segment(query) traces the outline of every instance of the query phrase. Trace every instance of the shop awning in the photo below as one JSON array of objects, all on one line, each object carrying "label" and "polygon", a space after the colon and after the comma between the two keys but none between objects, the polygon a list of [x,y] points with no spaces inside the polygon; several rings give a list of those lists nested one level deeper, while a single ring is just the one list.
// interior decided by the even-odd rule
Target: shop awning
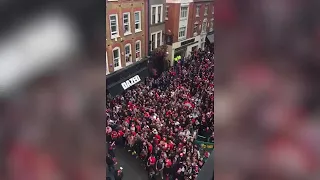
[{"label": "shop awning", "polygon": [[214,43],[214,34],[209,34],[211,35],[207,35],[207,39],[208,39],[210,43]]}]

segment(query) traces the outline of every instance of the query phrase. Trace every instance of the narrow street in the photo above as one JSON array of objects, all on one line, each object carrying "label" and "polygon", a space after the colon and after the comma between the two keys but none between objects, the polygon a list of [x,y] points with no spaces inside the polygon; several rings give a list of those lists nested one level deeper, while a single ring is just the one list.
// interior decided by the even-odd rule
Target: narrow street
[{"label": "narrow street", "polygon": [[119,169],[119,167],[123,167],[123,173],[124,175],[123,180],[147,180],[148,178],[148,177],[146,172],[140,164],[139,160],[135,159],[132,155],[125,150],[125,149],[118,147],[116,150],[116,157],[118,161],[118,164],[116,165],[116,169]]}]

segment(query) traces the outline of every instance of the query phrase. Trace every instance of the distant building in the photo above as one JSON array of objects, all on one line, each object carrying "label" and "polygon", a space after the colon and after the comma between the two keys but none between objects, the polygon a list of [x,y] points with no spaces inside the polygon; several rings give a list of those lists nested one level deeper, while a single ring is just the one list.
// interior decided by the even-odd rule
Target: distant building
[{"label": "distant building", "polygon": [[146,13],[147,5],[144,0],[107,0],[106,3],[106,74],[114,72],[132,64],[146,57],[147,51],[147,29],[148,29],[146,25],[148,20],[145,15]]},{"label": "distant building", "polygon": [[213,0],[166,0],[166,33],[165,31],[166,37],[165,41],[168,45],[169,59],[172,63],[173,58],[179,55],[183,57],[188,56],[193,49],[203,48],[206,40],[206,36],[209,31],[213,31],[213,16],[214,12],[213,5]]},{"label": "distant building", "polygon": [[166,17],[165,11],[166,7],[166,0],[149,0],[149,11],[147,15],[149,19],[149,53],[156,49],[164,44],[165,23]]}]

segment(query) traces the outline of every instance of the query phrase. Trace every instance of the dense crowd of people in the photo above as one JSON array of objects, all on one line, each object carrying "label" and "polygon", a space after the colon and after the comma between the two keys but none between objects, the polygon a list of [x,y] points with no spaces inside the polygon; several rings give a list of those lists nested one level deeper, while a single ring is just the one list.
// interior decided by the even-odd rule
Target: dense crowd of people
[{"label": "dense crowd of people", "polygon": [[106,133],[108,144],[109,172],[115,169],[110,159],[115,160],[115,151],[116,144],[127,148],[129,152],[138,157],[142,160],[149,175],[150,179],[156,179],[156,176],[163,179],[184,180],[194,180],[210,154],[208,151],[203,151],[195,142],[198,135],[205,137],[209,141],[214,142],[214,55],[208,48],[204,51],[200,49],[191,53],[191,55],[181,60],[167,71],[163,73],[157,78],[149,78],[143,83],[138,84],[128,90],[121,95],[107,101],[106,118],[107,122]]}]

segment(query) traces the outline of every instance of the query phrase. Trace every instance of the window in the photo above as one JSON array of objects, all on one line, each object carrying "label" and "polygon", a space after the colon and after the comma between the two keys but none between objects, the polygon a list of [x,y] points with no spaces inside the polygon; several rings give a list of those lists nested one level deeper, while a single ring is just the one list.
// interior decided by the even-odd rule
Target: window
[{"label": "window", "polygon": [[163,20],[163,5],[153,5],[151,9],[151,24],[161,23]]},{"label": "window", "polygon": [[161,32],[158,32],[157,35],[157,47],[160,47],[161,45]]},{"label": "window", "polygon": [[137,61],[141,59],[140,50],[141,52],[141,41],[139,40],[140,41],[136,41],[135,46],[135,50],[136,56],[135,54],[136,61]]},{"label": "window", "polygon": [[179,38],[187,36],[186,35],[186,27],[181,27],[179,30]]},{"label": "window", "polygon": [[152,7],[152,11],[151,24],[155,24],[156,20],[156,7]]},{"label": "window", "polygon": [[110,20],[110,25],[111,39],[113,39],[118,36],[119,36],[118,22],[118,18],[117,14],[113,14],[109,16]]},{"label": "window", "polygon": [[166,20],[168,20],[169,12],[169,6],[166,6]]},{"label": "window", "polygon": [[197,32],[198,26],[196,23],[193,29],[194,36],[197,36]]},{"label": "window", "polygon": [[126,64],[131,63],[132,62],[131,57],[131,44],[126,44],[124,50],[125,48],[125,56]]},{"label": "window", "polygon": [[208,15],[208,5],[205,6],[204,14],[205,16]]},{"label": "window", "polygon": [[152,34],[151,37],[151,51],[153,51],[156,47],[155,43],[156,39],[155,41],[156,37],[156,34]]},{"label": "window", "polygon": [[196,9],[196,17],[199,17],[200,15],[200,6],[197,6]]},{"label": "window", "polygon": [[213,31],[213,18],[210,23],[210,31]]},{"label": "window", "polygon": [[140,32],[141,30],[141,11],[138,11],[134,13],[135,17],[135,32]]},{"label": "window", "polygon": [[214,14],[214,6],[212,6],[212,14]]},{"label": "window", "polygon": [[130,22],[130,13],[124,13],[123,16],[123,21],[124,31],[124,35],[127,35],[131,33]]},{"label": "window", "polygon": [[108,55],[106,51],[106,75],[109,74],[109,66],[108,68],[109,64],[108,59]]},{"label": "window", "polygon": [[161,23],[162,21],[162,6],[158,6],[157,17],[158,15],[157,19],[157,23]]},{"label": "window", "polygon": [[152,33],[151,36],[151,51],[152,51],[157,48],[161,46],[163,44],[162,41],[163,43],[163,38],[162,31],[157,31],[159,32]]},{"label": "window", "polygon": [[206,33],[207,25],[207,20],[204,20],[202,24],[202,33]]},{"label": "window", "polygon": [[180,19],[185,18],[187,18],[188,11],[188,7],[181,7],[180,12]]},{"label": "window", "polygon": [[113,49],[113,63],[114,71],[115,71],[121,68],[121,62],[120,53],[120,49],[121,48],[117,47]]}]

